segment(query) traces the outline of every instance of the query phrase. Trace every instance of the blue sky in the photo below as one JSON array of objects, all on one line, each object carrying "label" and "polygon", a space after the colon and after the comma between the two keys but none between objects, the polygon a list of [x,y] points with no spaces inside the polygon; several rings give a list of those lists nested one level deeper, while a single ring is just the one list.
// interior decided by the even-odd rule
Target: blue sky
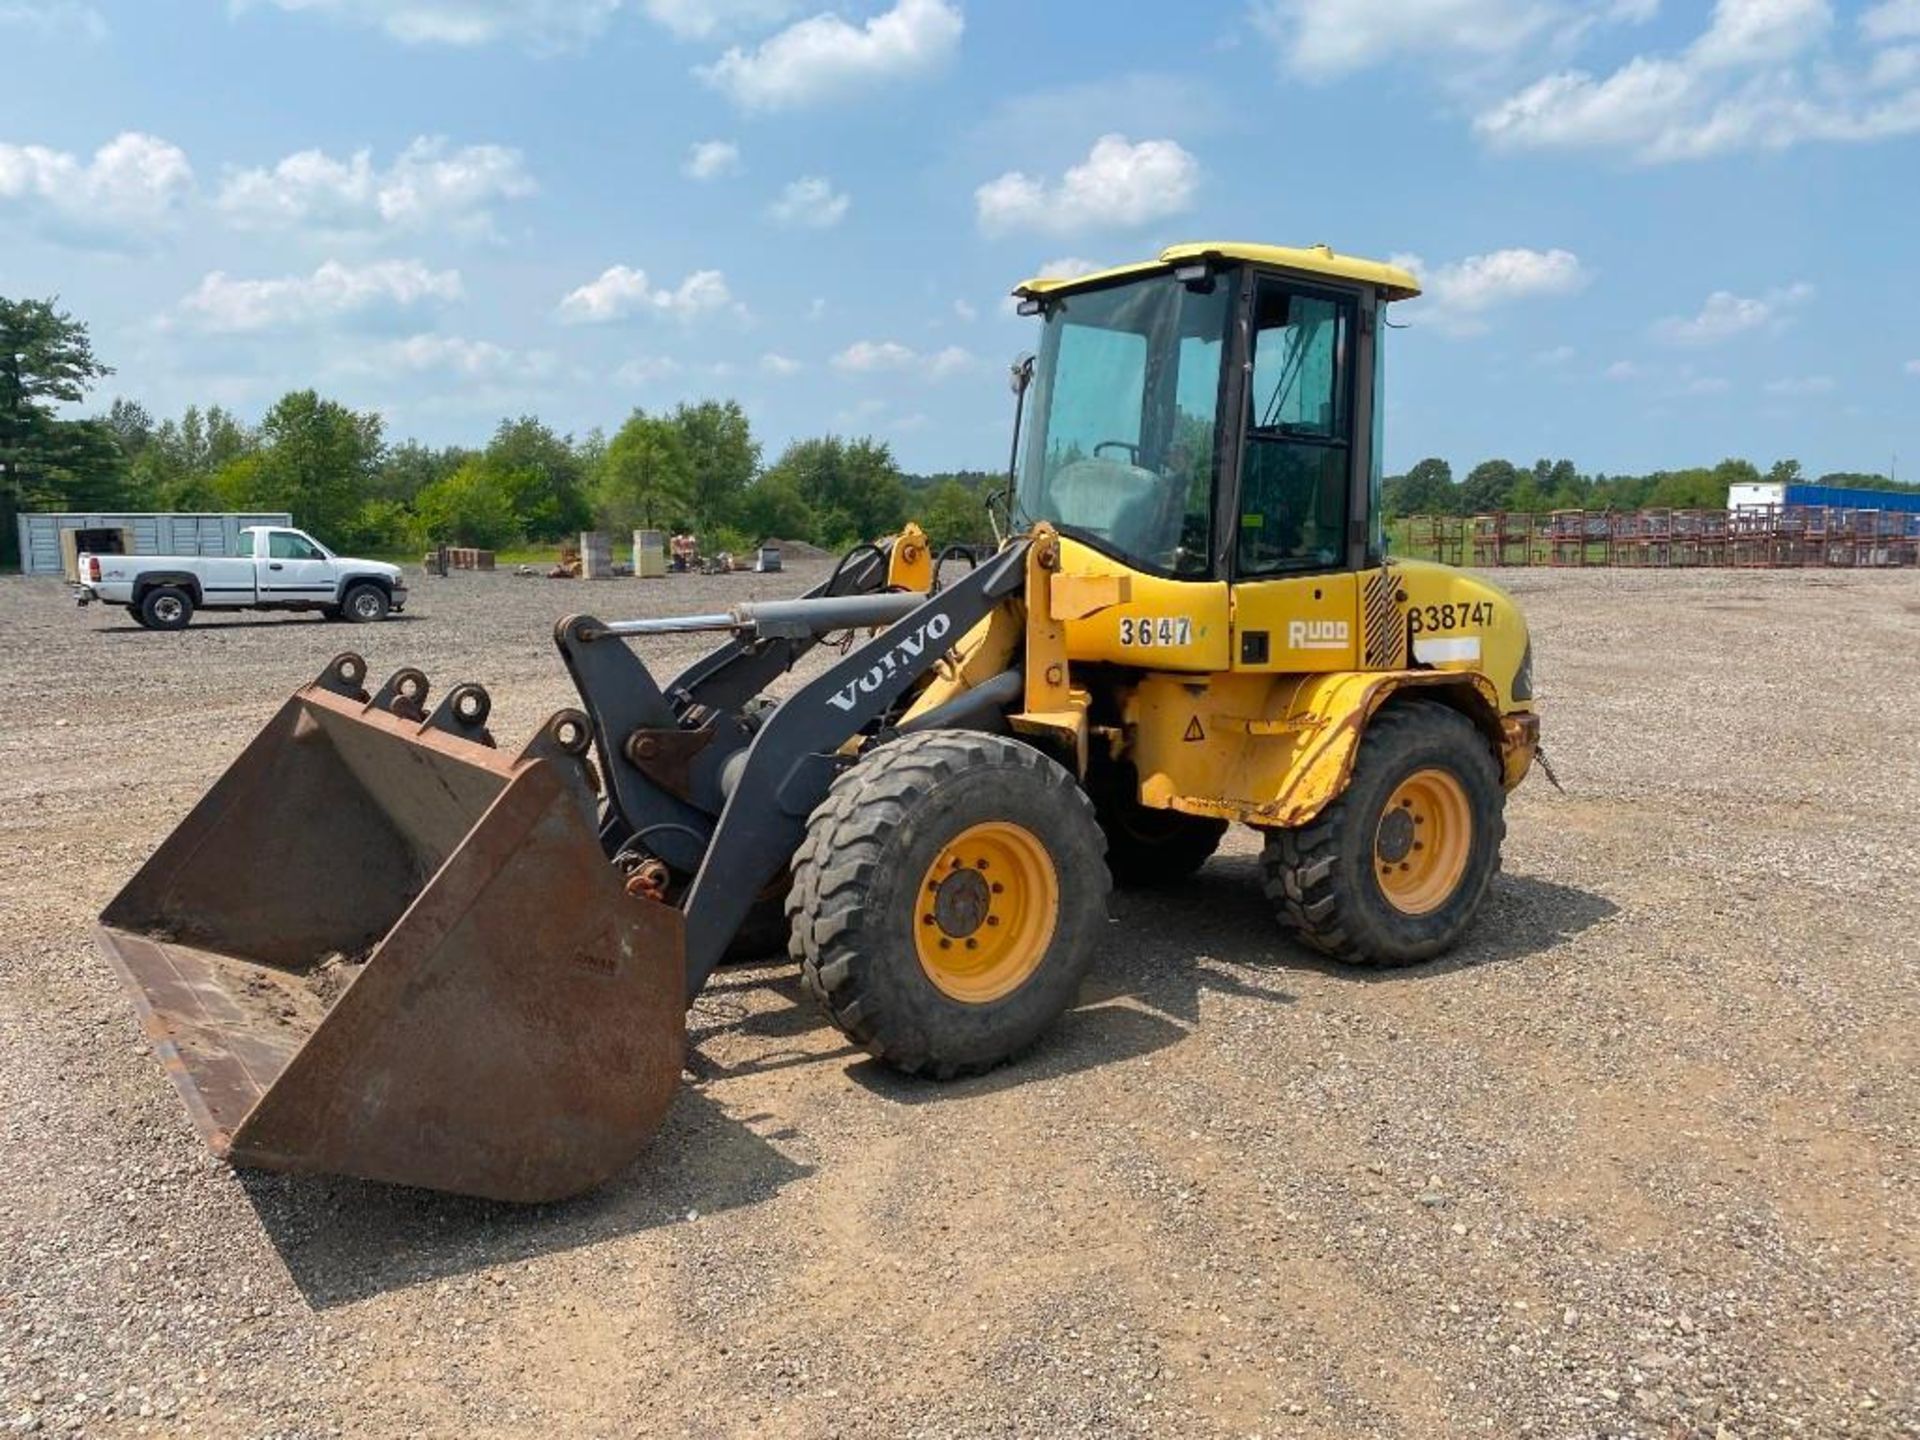
[{"label": "blue sky", "polygon": [[1173,240],[1235,238],[1412,258],[1430,296],[1399,308],[1390,359],[1389,464],[1566,455],[1598,471],[1794,455],[1810,468],[1920,471],[1920,0],[1282,0],[1152,7],[1066,0],[0,0],[0,295],[56,293],[94,328],[98,351],[120,371],[107,386],[164,413],[215,400],[252,417],[284,389],[308,385],[387,415],[394,434],[478,442],[501,414],[531,411],[576,432],[692,396],[738,396],[769,446],[822,430],[879,435],[918,470],[1001,465],[1009,416],[1003,364],[1031,335],[1003,301],[1011,284],[1042,269],[1143,258]]}]

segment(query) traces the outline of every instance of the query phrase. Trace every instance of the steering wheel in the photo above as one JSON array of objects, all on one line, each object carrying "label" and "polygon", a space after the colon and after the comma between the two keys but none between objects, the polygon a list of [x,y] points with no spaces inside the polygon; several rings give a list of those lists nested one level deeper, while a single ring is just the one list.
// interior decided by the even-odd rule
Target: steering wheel
[{"label": "steering wheel", "polygon": [[1093,448],[1093,456],[1099,457],[1102,451],[1108,448],[1120,449],[1128,453],[1129,463],[1138,468],[1141,447],[1137,444],[1116,440],[1098,442]]}]

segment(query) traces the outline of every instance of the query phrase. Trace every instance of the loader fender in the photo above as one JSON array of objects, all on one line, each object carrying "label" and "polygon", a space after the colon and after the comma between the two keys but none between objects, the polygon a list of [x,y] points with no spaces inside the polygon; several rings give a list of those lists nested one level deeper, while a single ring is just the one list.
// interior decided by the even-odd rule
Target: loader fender
[{"label": "loader fender", "polygon": [[1130,759],[1139,775],[1141,804],[1266,828],[1295,827],[1309,822],[1346,787],[1362,737],[1376,712],[1399,696],[1412,694],[1456,708],[1474,723],[1507,774],[1509,746],[1531,743],[1531,727],[1503,725],[1495,687],[1482,674],[1403,669],[1376,673],[1351,672],[1314,676],[1224,675],[1203,683],[1190,677],[1148,676],[1135,689],[1124,706]]}]

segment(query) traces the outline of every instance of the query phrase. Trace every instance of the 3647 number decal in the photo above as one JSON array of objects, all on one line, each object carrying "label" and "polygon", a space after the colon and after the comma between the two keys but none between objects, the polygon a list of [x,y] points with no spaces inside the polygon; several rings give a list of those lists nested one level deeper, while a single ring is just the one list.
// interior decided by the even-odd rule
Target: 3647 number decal
[{"label": "3647 number decal", "polygon": [[1168,648],[1190,645],[1192,636],[1192,622],[1190,617],[1123,617],[1120,621],[1120,643],[1123,647],[1146,648]]},{"label": "3647 number decal", "polygon": [[1461,629],[1492,624],[1495,614],[1495,601],[1477,601],[1410,607],[1411,630],[1415,633]]}]

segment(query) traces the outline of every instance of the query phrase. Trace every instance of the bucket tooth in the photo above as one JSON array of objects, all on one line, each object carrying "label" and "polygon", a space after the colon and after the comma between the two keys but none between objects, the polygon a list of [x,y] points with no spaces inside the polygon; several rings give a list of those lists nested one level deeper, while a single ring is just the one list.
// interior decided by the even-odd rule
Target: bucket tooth
[{"label": "bucket tooth", "polygon": [[456,686],[424,723],[368,700],[361,658],[345,654],[295,693],[102,914],[98,940],[209,1146],[237,1165],[355,1176],[513,1201],[551,1200],[589,1189],[630,1163],[656,1129],[677,1087],[685,1049],[684,928],[677,909],[627,894],[599,839],[587,717],[559,711],[516,756],[492,749],[485,690]]}]

